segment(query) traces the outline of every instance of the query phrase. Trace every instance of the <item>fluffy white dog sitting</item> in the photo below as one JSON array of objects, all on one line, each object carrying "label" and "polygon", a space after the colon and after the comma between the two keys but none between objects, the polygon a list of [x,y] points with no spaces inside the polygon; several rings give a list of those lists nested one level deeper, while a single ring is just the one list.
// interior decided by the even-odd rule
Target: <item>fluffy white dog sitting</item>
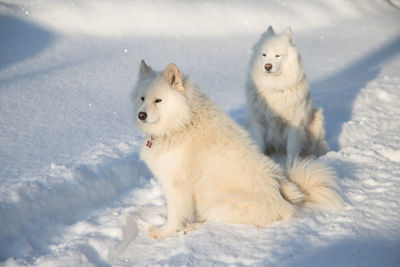
[{"label": "fluffy white dog sitting", "polygon": [[303,161],[297,162],[285,173],[278,164],[259,152],[248,136],[247,132],[217,108],[215,104],[195,87],[190,81],[186,80],[175,65],[171,64],[161,73],[155,72],[142,61],[138,83],[133,94],[136,123],[146,136],[142,146],[140,155],[161,184],[167,199],[167,220],[164,225],[149,228],[149,235],[158,239],[176,235],[180,231],[186,232],[197,228],[205,221],[213,220],[264,227],[274,221],[290,218],[301,203],[312,202],[335,208],[340,205],[341,199],[334,189],[336,185],[333,174],[323,165]]},{"label": "fluffy white dog sitting", "polygon": [[296,157],[313,155],[318,156],[325,154],[329,149],[325,139],[324,115],[321,108],[313,108],[309,85],[303,67],[301,58],[294,44],[290,27],[283,34],[276,35],[271,25],[254,47],[246,89],[248,112],[248,120],[251,134],[262,152],[268,155],[276,153],[287,155],[287,161],[290,165]]}]

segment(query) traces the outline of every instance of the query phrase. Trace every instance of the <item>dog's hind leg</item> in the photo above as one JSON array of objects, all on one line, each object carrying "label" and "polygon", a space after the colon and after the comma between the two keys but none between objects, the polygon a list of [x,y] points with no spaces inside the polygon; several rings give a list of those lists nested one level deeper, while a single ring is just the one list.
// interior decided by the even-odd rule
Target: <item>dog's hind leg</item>
[{"label": "dog's hind leg", "polygon": [[291,217],[295,209],[288,201],[284,199],[280,192],[271,190],[267,198],[265,198],[266,192],[258,196],[254,195],[247,198],[238,198],[237,195],[233,196],[225,201],[216,204],[209,210],[205,219],[208,221],[219,221],[237,224],[247,224],[259,227],[265,227],[274,221],[287,219]]},{"label": "dog's hind leg", "polygon": [[308,140],[309,144],[308,145],[309,149],[307,154],[313,154],[317,156],[319,156],[323,155],[329,151],[329,147],[325,139],[325,134],[324,117],[323,112],[321,108],[314,108],[312,112],[312,119],[310,124],[309,125],[307,130],[308,134]]}]

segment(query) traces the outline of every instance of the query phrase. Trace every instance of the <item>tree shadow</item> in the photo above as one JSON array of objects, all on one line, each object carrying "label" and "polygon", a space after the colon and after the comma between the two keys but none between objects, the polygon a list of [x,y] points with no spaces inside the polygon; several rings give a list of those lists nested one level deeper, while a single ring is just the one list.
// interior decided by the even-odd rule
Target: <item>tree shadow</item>
[{"label": "tree shadow", "polygon": [[339,150],[338,140],[344,124],[351,119],[351,116],[354,102],[361,89],[365,87],[367,83],[377,78],[382,69],[381,65],[400,52],[400,36],[397,37],[379,48],[369,52],[367,56],[363,57],[341,70],[321,80],[312,82],[310,85],[311,91],[317,91],[319,94],[313,95],[313,99],[317,106],[321,103],[324,110],[327,138],[328,142],[333,150]]},{"label": "tree shadow", "polygon": [[[45,49],[54,39],[53,35],[48,31],[36,24],[14,16],[4,14],[0,14],[0,71],[8,66],[35,56]],[[11,8],[1,2],[0,1],[0,6],[6,6],[6,8]]]}]

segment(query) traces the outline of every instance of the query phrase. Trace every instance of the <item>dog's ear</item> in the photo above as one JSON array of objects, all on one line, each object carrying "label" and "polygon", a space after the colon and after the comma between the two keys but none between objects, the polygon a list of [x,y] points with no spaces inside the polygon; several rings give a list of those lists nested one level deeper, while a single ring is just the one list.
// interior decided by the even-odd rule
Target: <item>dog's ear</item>
[{"label": "dog's ear", "polygon": [[286,29],[284,34],[287,36],[291,44],[292,43],[293,43],[292,31],[291,27],[287,27],[287,29]]},{"label": "dog's ear", "polygon": [[140,70],[139,75],[142,76],[146,75],[153,71],[151,67],[147,65],[143,59],[142,58],[140,66]]},{"label": "dog's ear", "polygon": [[266,33],[269,35],[275,35],[275,32],[272,26],[270,25],[267,30]]},{"label": "dog's ear", "polygon": [[167,67],[163,73],[163,76],[166,80],[170,86],[182,92],[184,91],[183,83],[183,79],[182,74],[178,68],[174,63],[170,63]]}]

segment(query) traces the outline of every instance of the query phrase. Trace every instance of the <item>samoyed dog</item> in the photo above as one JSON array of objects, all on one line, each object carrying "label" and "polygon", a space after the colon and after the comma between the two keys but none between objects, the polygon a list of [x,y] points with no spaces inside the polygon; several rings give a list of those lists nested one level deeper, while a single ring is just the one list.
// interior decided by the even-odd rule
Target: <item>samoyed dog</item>
[{"label": "samoyed dog", "polygon": [[211,220],[264,227],[274,221],[287,219],[291,217],[299,205],[305,202],[311,202],[331,207],[340,207],[341,199],[336,191],[337,187],[332,173],[328,168],[320,164],[303,161],[298,161],[285,173],[280,166],[258,151],[245,130],[217,108],[215,104],[195,87],[195,85],[184,77],[175,64],[169,64],[163,72],[157,73],[142,60],[138,80],[133,93],[134,111],[136,124],[146,135],[139,155],[160,182],[167,200],[167,219],[164,225],[149,228],[150,236],[157,239],[175,236],[182,231],[186,233],[197,228],[203,223]]},{"label": "samoyed dog", "polygon": [[251,134],[261,151],[267,155],[276,154],[285,154],[289,165],[296,158],[300,156],[305,157],[310,155],[321,156],[329,150],[325,137],[324,117],[321,108],[313,108],[309,85],[303,67],[301,58],[294,44],[290,27],[281,34],[275,34],[271,25],[253,49],[246,89],[248,112],[248,121]]}]

